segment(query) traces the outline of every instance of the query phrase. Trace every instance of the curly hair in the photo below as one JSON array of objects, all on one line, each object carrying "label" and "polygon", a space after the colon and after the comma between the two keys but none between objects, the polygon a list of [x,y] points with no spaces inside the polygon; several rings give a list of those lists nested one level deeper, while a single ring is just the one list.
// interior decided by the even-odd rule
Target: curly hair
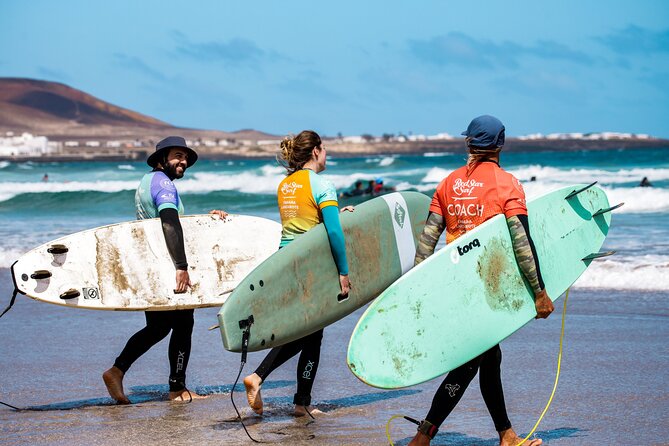
[{"label": "curly hair", "polygon": [[316,132],[309,130],[304,130],[296,136],[288,135],[280,142],[280,152],[277,156],[277,161],[287,170],[287,174],[289,175],[301,169],[311,158],[313,148],[321,148],[322,141],[320,137]]}]

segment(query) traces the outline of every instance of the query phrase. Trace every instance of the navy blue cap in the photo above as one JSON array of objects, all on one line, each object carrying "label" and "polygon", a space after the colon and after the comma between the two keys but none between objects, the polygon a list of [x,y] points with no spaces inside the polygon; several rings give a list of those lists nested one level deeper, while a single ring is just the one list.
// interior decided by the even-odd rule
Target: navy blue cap
[{"label": "navy blue cap", "polygon": [[484,148],[492,146],[495,147],[503,147],[505,140],[505,127],[499,119],[489,115],[482,115],[472,120],[466,130],[460,134],[470,138],[468,145],[475,147]]},{"label": "navy blue cap", "polygon": [[188,163],[188,167],[194,165],[198,158],[197,152],[187,146],[184,138],[177,136],[168,136],[156,144],[156,151],[152,154],[151,154],[147,160],[147,164],[153,168],[161,161],[161,159],[165,152],[172,148],[183,148],[187,153]]}]

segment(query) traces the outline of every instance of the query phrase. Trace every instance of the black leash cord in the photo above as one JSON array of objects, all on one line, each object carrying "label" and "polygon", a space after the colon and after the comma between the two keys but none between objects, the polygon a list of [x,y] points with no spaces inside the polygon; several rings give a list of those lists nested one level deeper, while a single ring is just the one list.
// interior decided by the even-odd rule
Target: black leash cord
[{"label": "black leash cord", "polygon": [[[248,349],[248,345],[250,334],[250,328],[253,323],[252,315],[245,322],[246,324],[244,328],[242,339],[242,347],[241,362],[239,371],[231,390],[231,401],[234,409],[246,434],[253,442],[258,443],[264,443],[253,438],[248,431],[244,423],[239,411],[236,406],[234,400],[234,391],[246,362]],[[240,321],[240,328],[242,328],[242,321]]]},{"label": "black leash cord", "polygon": [[19,292],[16,286],[13,292],[12,297],[10,301],[10,303],[6,309],[0,314],[0,318],[3,316],[11,309],[15,302],[18,292]]},{"label": "black leash cord", "polygon": [[30,409],[25,409],[17,407],[7,403],[0,401],[0,405],[1,404],[17,411],[21,411],[28,410]]}]

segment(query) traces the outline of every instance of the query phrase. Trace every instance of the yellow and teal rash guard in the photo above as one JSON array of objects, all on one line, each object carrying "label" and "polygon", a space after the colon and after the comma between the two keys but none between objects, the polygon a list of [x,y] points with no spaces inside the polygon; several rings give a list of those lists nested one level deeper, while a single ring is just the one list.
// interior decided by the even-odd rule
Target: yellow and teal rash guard
[{"label": "yellow and teal rash guard", "polygon": [[332,183],[320,177],[314,172],[308,169],[302,169],[286,177],[278,186],[278,203],[282,226],[282,234],[280,247],[284,247],[297,237],[322,222],[326,227],[334,259],[340,274],[344,275],[348,274],[348,268],[346,256],[344,236],[340,224],[336,189]]}]

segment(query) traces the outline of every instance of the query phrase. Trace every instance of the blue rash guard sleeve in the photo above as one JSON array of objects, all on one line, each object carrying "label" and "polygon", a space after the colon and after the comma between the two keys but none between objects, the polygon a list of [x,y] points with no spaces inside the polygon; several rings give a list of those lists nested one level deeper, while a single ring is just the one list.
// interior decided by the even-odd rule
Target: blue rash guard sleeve
[{"label": "blue rash guard sleeve", "polygon": [[328,236],[330,245],[336,265],[340,275],[348,275],[348,265],[347,261],[344,236],[339,217],[339,210],[337,206],[331,205],[333,206],[327,206],[322,209],[323,222],[325,226]]}]

